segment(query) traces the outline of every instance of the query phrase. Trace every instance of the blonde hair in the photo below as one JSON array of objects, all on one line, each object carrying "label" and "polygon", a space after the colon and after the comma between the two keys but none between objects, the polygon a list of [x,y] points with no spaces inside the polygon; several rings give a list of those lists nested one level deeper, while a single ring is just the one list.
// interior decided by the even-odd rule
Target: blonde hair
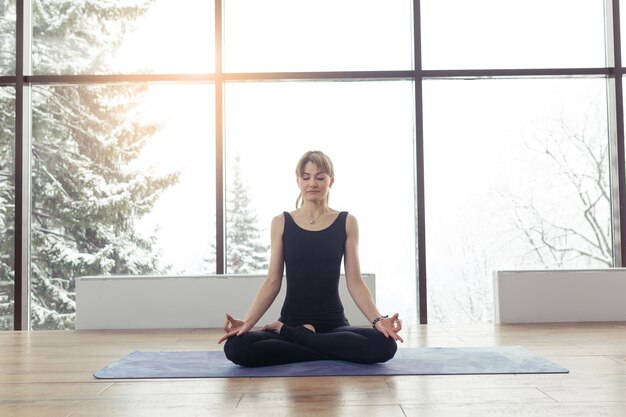
[{"label": "blonde hair", "polygon": [[[331,159],[321,151],[307,151],[298,161],[295,172],[298,178],[304,174],[306,164],[310,162],[314,164],[323,172],[332,177],[334,177],[334,168]],[[296,201],[296,209],[300,208],[303,204],[303,197],[300,193]]]}]

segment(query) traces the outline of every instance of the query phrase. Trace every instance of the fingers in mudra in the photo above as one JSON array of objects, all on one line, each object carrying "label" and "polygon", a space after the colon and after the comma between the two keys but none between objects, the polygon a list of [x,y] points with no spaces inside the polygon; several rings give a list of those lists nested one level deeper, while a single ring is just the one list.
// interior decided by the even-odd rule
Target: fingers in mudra
[{"label": "fingers in mudra", "polygon": [[399,313],[395,313],[391,318],[393,323],[393,327],[397,330],[395,331],[400,331],[402,328],[402,321],[403,320],[399,319]]},{"label": "fingers in mudra", "polygon": [[402,337],[397,334],[402,328],[401,321],[397,312],[393,316],[380,321],[380,326],[379,331],[381,331],[386,337],[390,337],[397,341],[403,342]]},{"label": "fingers in mudra", "polygon": [[218,340],[218,344],[220,344],[230,338],[236,336],[238,332],[237,331],[233,331],[224,335]]},{"label": "fingers in mudra", "polygon": [[234,328],[239,326],[243,323],[240,320],[236,319],[232,316],[230,314],[226,314],[226,320],[223,326],[223,330],[227,332],[228,332]]}]

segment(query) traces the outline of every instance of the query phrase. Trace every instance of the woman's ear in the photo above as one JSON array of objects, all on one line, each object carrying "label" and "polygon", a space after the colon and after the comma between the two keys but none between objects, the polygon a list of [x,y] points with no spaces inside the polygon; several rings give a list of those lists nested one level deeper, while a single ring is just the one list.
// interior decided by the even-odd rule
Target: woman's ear
[{"label": "woman's ear", "polygon": [[331,177],[330,182],[329,188],[330,186],[331,188],[334,183],[334,177]]}]

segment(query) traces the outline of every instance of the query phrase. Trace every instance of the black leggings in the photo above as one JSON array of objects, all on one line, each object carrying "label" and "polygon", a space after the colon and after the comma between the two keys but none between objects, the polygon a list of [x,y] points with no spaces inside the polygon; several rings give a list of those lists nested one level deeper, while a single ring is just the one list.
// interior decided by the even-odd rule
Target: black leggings
[{"label": "black leggings", "polygon": [[324,333],[315,333],[301,326],[296,327],[283,325],[280,334],[270,331],[252,331],[239,336],[232,337],[227,340],[224,347],[224,351],[227,358],[236,364],[248,367],[252,367],[318,360],[342,360],[367,364],[386,362],[394,356],[397,349],[395,340],[386,337],[376,329],[347,326],[339,327]]}]

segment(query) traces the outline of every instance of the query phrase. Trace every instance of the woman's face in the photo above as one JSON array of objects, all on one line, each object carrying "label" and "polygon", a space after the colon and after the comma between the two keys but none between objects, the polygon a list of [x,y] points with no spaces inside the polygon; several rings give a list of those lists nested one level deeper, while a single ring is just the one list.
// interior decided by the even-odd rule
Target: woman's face
[{"label": "woman's face", "polygon": [[320,170],[318,166],[311,162],[307,162],[302,173],[300,175],[297,180],[302,196],[305,201],[318,202],[326,199],[329,189],[334,182],[334,178],[330,176],[325,172]]}]

